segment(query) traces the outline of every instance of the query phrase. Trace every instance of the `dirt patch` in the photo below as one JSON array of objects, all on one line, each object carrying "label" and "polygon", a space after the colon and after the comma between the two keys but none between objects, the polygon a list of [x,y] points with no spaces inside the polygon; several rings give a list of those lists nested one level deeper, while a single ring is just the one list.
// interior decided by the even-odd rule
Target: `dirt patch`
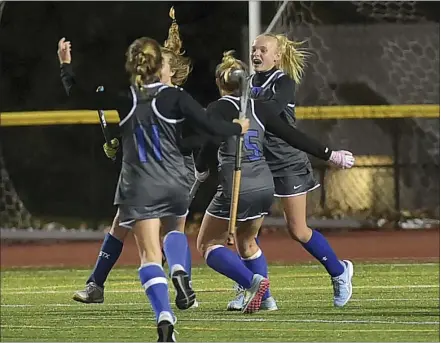
[{"label": "dirt patch", "polygon": [[[324,234],[339,257],[357,260],[412,260],[439,261],[440,253],[440,230],[423,230],[407,231],[403,230],[386,232],[373,230],[369,231],[331,232]],[[6,244],[2,241],[1,250],[1,267],[26,266],[61,266],[80,267],[93,266],[102,242],[94,241],[92,242],[38,242],[22,244]],[[296,242],[290,239],[285,232],[263,234],[260,241],[262,248],[269,262],[291,263],[313,261],[315,260]],[[139,259],[136,246],[132,237],[126,240],[122,254],[117,265],[138,265]],[[204,263],[196,250],[196,238],[193,234],[188,238],[192,251],[194,264]]]}]

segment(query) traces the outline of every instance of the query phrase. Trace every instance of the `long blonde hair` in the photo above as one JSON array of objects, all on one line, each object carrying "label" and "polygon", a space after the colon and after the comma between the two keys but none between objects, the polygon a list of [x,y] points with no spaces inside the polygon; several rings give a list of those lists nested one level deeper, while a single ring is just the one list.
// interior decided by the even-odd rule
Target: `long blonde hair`
[{"label": "long blonde hair", "polygon": [[129,47],[126,53],[126,60],[125,67],[126,71],[130,73],[131,83],[140,90],[142,90],[144,85],[152,82],[158,79],[162,64],[161,47],[157,41],[148,37],[142,37],[135,40]]},{"label": "long blonde hair", "polygon": [[215,75],[219,89],[229,94],[233,94],[237,96],[241,96],[240,82],[237,80],[231,79],[231,73],[235,70],[243,70],[248,73],[247,65],[242,61],[235,58],[234,56],[235,50],[230,50],[223,53],[223,57],[221,63],[217,65]]},{"label": "long blonde hair", "polygon": [[306,49],[301,46],[306,42],[304,41],[298,42],[289,40],[286,35],[280,34],[276,34],[268,33],[261,36],[271,37],[276,39],[278,48],[281,54],[281,58],[279,63],[278,63],[277,67],[282,70],[287,74],[298,84],[300,83],[303,76],[307,57],[311,55]]},{"label": "long blonde hair", "polygon": [[186,51],[181,51],[182,47],[182,41],[180,36],[179,27],[176,21],[175,16],[175,12],[174,7],[171,7],[169,13],[170,18],[172,19],[172,23],[169,29],[168,36],[167,40],[164,42],[164,46],[161,53],[169,55],[169,62],[171,70],[174,71],[174,75],[171,78],[172,83],[176,85],[180,85],[184,84],[187,79],[189,74],[192,70],[191,60],[187,57],[183,56]]}]

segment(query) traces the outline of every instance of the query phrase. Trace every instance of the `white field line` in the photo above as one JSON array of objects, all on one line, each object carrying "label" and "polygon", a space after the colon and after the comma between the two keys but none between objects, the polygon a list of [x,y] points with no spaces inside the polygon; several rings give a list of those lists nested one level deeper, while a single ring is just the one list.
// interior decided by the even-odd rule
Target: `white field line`
[{"label": "white field line", "polygon": [[[48,290],[83,288],[85,287],[85,283],[78,283],[78,278],[71,280],[56,280],[61,284],[55,284],[42,286],[29,284],[25,286],[16,287],[20,283],[18,278],[13,278],[14,284],[7,286],[8,281],[5,277],[2,281],[1,290],[5,291]],[[293,274],[278,274],[270,273],[269,276],[270,280],[275,283],[282,279],[286,282],[290,280],[298,280],[300,279],[308,281],[307,279],[314,279],[316,285],[319,283],[328,283],[329,275]],[[125,289],[127,288],[138,287],[140,284],[139,280],[126,280],[119,278],[120,281],[116,281],[108,280],[106,284],[106,291],[110,288],[121,288]],[[219,285],[225,284],[225,278],[222,279],[210,277],[193,277],[193,287],[196,284],[203,287],[213,283]],[[414,282],[427,282],[428,278],[432,281],[437,281],[437,276],[434,277],[433,273],[427,273],[425,274],[415,274],[411,275]],[[409,282],[409,276],[405,277],[400,273],[389,273],[383,275],[385,279],[393,277],[395,282]],[[378,281],[378,274],[373,275],[362,273],[357,273],[357,278],[363,278],[364,283],[370,283],[365,280],[369,280]],[[45,280],[46,285],[51,283],[46,278]],[[231,289],[233,289],[233,281],[229,281],[231,285]],[[168,280],[169,285],[172,285],[171,280]],[[29,282],[29,277],[25,279]],[[309,288],[307,284],[304,288]]]},{"label": "white field line", "polygon": [[[349,329],[332,328],[328,329],[314,329],[314,332],[380,332],[428,332],[439,332],[439,329],[357,329],[359,328]],[[25,325],[1,325],[1,329],[15,329],[19,330],[26,329],[53,329],[53,326]],[[179,330],[202,331],[220,331],[225,332],[225,328],[202,327],[188,326],[179,326]],[[109,325],[75,325],[75,328],[82,329],[109,329]],[[308,333],[312,331],[309,329],[283,328],[284,331],[295,332],[304,332]],[[156,326],[140,325],[142,326],[137,325],[136,329],[156,329]],[[256,331],[256,328],[234,328],[235,331]],[[258,331],[279,331],[279,328],[259,328]],[[118,326],[112,325],[111,329],[127,329],[129,326]],[[71,329],[73,326],[57,326],[58,329],[67,328]]]},{"label": "white field line", "polygon": [[[73,287],[85,287],[85,285],[83,284],[76,286],[71,284],[44,286],[35,286],[13,287],[8,287],[5,285],[6,277],[3,281],[2,290],[5,291],[12,291],[41,290],[50,289],[54,290],[59,289],[73,289]],[[294,279],[299,278],[321,278],[328,279],[329,277],[326,273],[318,274],[270,274],[270,278],[272,278],[275,280],[285,278],[290,278]],[[128,281],[111,281],[109,282],[112,288],[122,286],[132,286],[136,287],[140,284],[139,280],[126,279]],[[200,276],[195,278],[198,284],[202,284],[212,282],[217,282],[221,281],[217,278]],[[362,273],[357,273],[357,277],[363,276],[364,279],[369,279],[378,278],[378,274],[376,275],[372,275],[364,272]],[[422,274],[412,274],[412,277],[424,279],[428,276],[433,276],[433,273],[426,273]],[[387,272],[387,276],[391,276],[395,274],[393,273]],[[402,277],[402,273],[400,272],[395,273]],[[16,281],[17,277],[12,280]],[[171,282],[169,279],[169,283],[171,286]],[[66,282],[65,280],[62,281]]]},{"label": "white field line", "polygon": [[[13,270],[10,269],[2,271],[2,275],[4,273],[12,274],[17,272],[20,273],[27,271],[32,274],[39,273],[65,273],[69,272],[90,273],[91,269],[85,268],[77,269],[79,268],[74,269],[64,268],[61,266],[53,265],[55,266],[44,266],[45,270],[33,270],[38,268],[34,266],[24,267],[17,267]],[[363,268],[378,267],[400,267],[423,266],[438,266],[441,264],[438,262],[426,262],[404,263],[376,263],[360,262],[360,264]],[[293,264],[285,265],[269,265],[269,269],[274,269],[309,268],[324,268],[320,265],[316,264],[297,264]],[[115,271],[127,270],[133,268],[135,271],[138,267],[136,266],[125,266],[120,268],[116,268]],[[208,270],[208,267],[195,267],[191,269],[197,272]],[[405,260],[412,260],[412,258],[409,258]],[[51,270],[50,268],[57,268]],[[357,265],[357,262],[354,263]]]},{"label": "white field line", "polygon": [[[351,299],[351,303],[356,302],[364,303],[375,302],[422,302],[435,301],[439,302],[441,300],[438,298],[426,298],[422,299],[410,298],[368,298],[364,299]],[[83,307],[88,305],[80,303],[53,303],[51,304],[1,304],[0,306],[3,308],[14,308],[45,307]],[[110,303],[94,304],[90,304],[90,309],[94,306],[146,306],[146,302],[127,302],[123,303]],[[226,304],[227,301],[202,301],[198,300],[199,305]],[[278,300],[277,303],[284,303],[288,304],[293,303],[300,303],[304,302],[298,299],[296,300]],[[323,303],[327,303],[331,300],[327,299],[310,299],[305,302]],[[174,304],[172,301],[170,304]]]},{"label": "white field line", "polygon": [[[77,291],[73,288],[64,290],[38,290],[42,287],[35,287],[34,289],[30,288],[26,291],[21,290],[24,288],[17,288],[6,291],[5,289],[2,290],[1,295],[38,294],[63,294],[72,292]],[[368,285],[364,286],[357,286],[356,289],[403,289],[416,289],[420,288],[425,289],[436,288],[440,288],[439,284],[435,285],[378,285],[372,286]],[[325,286],[305,286],[301,287],[273,287],[270,289],[280,291],[311,290],[327,290],[331,287]],[[233,287],[225,287],[223,288],[194,288],[195,292],[231,292]],[[130,289],[110,290],[106,290],[106,293],[138,293],[143,291],[140,285],[139,289]],[[16,289],[21,289],[17,292]]]}]

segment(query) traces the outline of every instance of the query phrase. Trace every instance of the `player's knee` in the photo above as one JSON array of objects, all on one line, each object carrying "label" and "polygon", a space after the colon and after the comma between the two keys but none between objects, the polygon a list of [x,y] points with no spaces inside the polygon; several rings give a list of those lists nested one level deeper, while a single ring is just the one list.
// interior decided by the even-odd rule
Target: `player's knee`
[{"label": "player's knee", "polygon": [[125,239],[129,231],[129,230],[123,227],[121,227],[118,225],[118,221],[114,222],[109,232],[111,235],[122,242],[124,242]]},{"label": "player's knee", "polygon": [[304,243],[308,242],[311,236],[312,232],[312,230],[307,226],[306,222],[299,223],[294,221],[290,222],[288,220],[288,232],[291,238],[294,240]]},{"label": "player's knee", "polygon": [[162,258],[162,251],[160,247],[159,246],[154,248],[155,249],[146,249],[148,248],[144,246],[140,246],[142,247],[139,247],[139,252],[141,264],[154,263],[161,264]]},{"label": "player's knee", "polygon": [[236,246],[240,256],[243,258],[247,258],[255,254],[259,249],[255,240],[255,236],[250,236],[244,237],[238,236],[236,242]]}]

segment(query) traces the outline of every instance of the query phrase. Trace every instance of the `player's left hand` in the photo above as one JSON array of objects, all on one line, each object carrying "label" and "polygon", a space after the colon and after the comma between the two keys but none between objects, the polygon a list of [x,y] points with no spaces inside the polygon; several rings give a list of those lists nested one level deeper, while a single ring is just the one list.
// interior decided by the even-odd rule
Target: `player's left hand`
[{"label": "player's left hand", "polygon": [[329,161],[338,167],[339,167],[343,169],[351,169],[355,162],[355,159],[352,153],[348,151],[344,150],[339,150],[341,151],[332,151]]},{"label": "player's left hand", "polygon": [[114,159],[117,153],[119,146],[119,140],[116,138],[115,138],[111,140],[111,144],[109,145],[106,143],[104,143],[103,148],[105,153],[108,158],[113,159]]},{"label": "player's left hand", "polygon": [[66,63],[69,64],[71,63],[71,43],[70,41],[66,41],[64,37],[63,36],[58,43],[58,48],[57,52],[60,64]]}]

